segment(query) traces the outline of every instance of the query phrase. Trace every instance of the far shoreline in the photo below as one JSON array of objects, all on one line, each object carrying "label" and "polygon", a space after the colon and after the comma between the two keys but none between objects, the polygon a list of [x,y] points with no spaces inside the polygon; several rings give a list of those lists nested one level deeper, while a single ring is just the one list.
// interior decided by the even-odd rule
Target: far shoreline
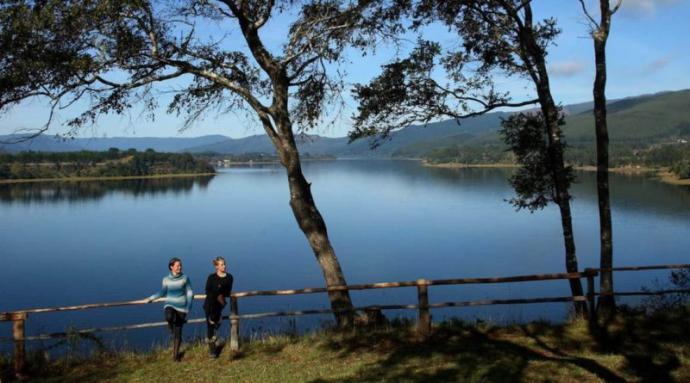
[{"label": "far shoreline", "polygon": [[[609,168],[609,173],[632,175],[640,175],[648,173],[655,173],[655,179],[664,183],[680,186],[690,186],[690,179],[681,179],[670,171],[669,169],[664,167],[660,168],[655,168],[639,166],[631,167],[615,167]],[[477,164],[455,163],[454,162],[433,164],[421,159],[422,165],[426,167],[449,169],[478,168],[516,168],[520,166],[513,163],[491,163]],[[596,172],[596,166],[573,166],[575,170],[590,172]]]},{"label": "far shoreline", "polygon": [[43,182],[67,182],[90,181],[112,181],[125,180],[148,179],[179,178],[186,178],[210,176],[214,176],[218,173],[180,173],[178,174],[158,174],[139,176],[120,176],[98,177],[66,177],[46,178],[24,179],[6,179],[0,180],[0,184],[38,183]]}]

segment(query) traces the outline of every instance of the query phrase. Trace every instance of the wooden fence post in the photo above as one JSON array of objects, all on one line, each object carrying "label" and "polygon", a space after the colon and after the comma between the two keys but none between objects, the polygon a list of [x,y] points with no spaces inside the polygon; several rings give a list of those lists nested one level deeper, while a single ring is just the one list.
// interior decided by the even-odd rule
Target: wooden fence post
[{"label": "wooden fence post", "polygon": [[595,269],[587,268],[586,267],[585,272],[587,275],[587,296],[589,316],[589,320],[591,324],[597,324],[597,318],[595,300],[595,290],[594,279],[598,272]]},{"label": "wooden fence post", "polygon": [[418,279],[417,282],[418,297],[419,311],[419,315],[417,329],[417,334],[423,337],[427,337],[431,331],[431,319],[429,310],[428,287],[428,282],[424,279]]},{"label": "wooden fence post", "polygon": [[239,351],[240,344],[239,325],[238,299],[238,298],[233,296],[231,299],[231,309],[230,322],[231,326],[230,333],[230,351]]},{"label": "wooden fence post", "polygon": [[10,318],[12,322],[14,347],[13,360],[13,368],[17,379],[23,379],[25,376],[25,324],[27,314],[23,312],[19,312],[15,313],[11,313]]}]

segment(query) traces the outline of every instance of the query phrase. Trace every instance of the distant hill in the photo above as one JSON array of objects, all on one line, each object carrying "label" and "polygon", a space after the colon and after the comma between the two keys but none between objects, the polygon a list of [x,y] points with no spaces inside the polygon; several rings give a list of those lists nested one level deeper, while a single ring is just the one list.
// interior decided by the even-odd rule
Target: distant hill
[{"label": "distant hill", "polygon": [[[66,152],[82,150],[82,147],[74,143],[70,140],[64,140],[56,136],[42,135],[39,136],[27,141],[21,141],[27,135],[17,134],[15,135],[8,135],[0,136],[0,152],[14,153],[24,151],[60,152]],[[3,142],[7,142],[12,144],[3,144]]]},{"label": "distant hill", "polygon": [[[617,100],[609,100],[608,105],[608,125],[611,144],[647,146],[655,144],[670,143],[690,138],[690,89],[676,92],[666,92]],[[498,133],[500,129],[500,119],[489,121],[480,129],[463,131],[462,126],[468,124],[471,120],[463,121],[456,134],[419,141],[394,151],[393,156],[410,157],[423,157],[432,151],[446,147],[462,145],[470,147],[491,146],[503,146],[502,141]],[[566,141],[572,146],[592,146],[595,139],[592,109],[592,102],[564,106],[566,124],[563,129]],[[499,117],[507,117],[507,113]],[[410,128],[405,128],[401,133]],[[427,129],[435,127],[431,125]]]},{"label": "distant hill", "polygon": [[122,150],[133,148],[140,151],[150,148],[160,152],[184,152],[188,147],[212,144],[227,139],[227,136],[217,135],[208,135],[194,138],[187,138],[175,137],[169,138],[147,137],[136,138],[130,137],[98,138],[89,138],[79,139],[79,145],[83,147],[87,150],[100,151],[115,147]]},{"label": "distant hill", "polygon": [[[501,120],[509,116],[508,112],[496,112],[460,121],[448,120],[431,123],[425,126],[414,125],[393,132],[385,142],[375,150],[371,150],[369,140],[364,139],[348,144],[347,137],[331,138],[314,135],[297,135],[297,141],[302,154],[329,155],[344,158],[374,157],[379,158],[402,157],[423,157],[432,151],[443,148],[459,146],[476,147],[489,146],[496,147],[502,145],[498,132]],[[638,96],[617,100],[610,100],[608,109],[610,138],[612,144],[620,143],[628,145],[646,145],[669,142],[690,136],[690,90]],[[49,136],[40,136],[29,142],[11,145],[0,144],[0,151],[15,152],[27,150],[57,152],[81,150],[106,150],[113,147],[123,150],[133,148],[140,150],[151,148],[159,152],[176,152],[232,154],[260,153],[275,154],[273,146],[266,134],[235,139],[220,135],[210,135],[193,138],[157,138],[135,137],[105,138],[79,138],[65,141]],[[594,139],[592,102],[564,105],[564,110],[567,115],[564,129],[566,141],[572,145],[590,145]],[[0,141],[8,141],[18,136],[0,136]]]},{"label": "distant hill", "polygon": [[[690,135],[690,90],[674,92],[668,92],[618,100],[610,103],[608,107],[608,123],[610,139],[613,142],[648,143],[672,140]],[[566,120],[565,135],[569,142],[594,141],[594,120],[591,112],[587,111],[570,116]]]},{"label": "distant hill", "polygon": [[[226,138],[221,141],[209,144],[188,147],[184,150],[193,153],[202,153],[209,152],[221,154],[231,154],[236,155],[250,153],[266,153],[273,154],[275,151],[272,143],[267,135],[256,135],[238,139]],[[298,135],[296,139],[298,146],[303,153],[317,154],[319,155],[336,153],[340,153],[347,142],[347,138],[333,138],[323,137],[316,135]]]},{"label": "distant hill", "polygon": [[169,138],[147,137],[124,137],[102,138],[81,138],[67,139],[56,136],[41,135],[31,140],[9,144],[3,144],[3,142],[15,142],[26,136],[20,135],[6,135],[0,137],[0,151],[11,153],[24,151],[57,152],[65,152],[85,150],[94,151],[104,151],[110,148],[117,148],[121,150],[134,149],[141,151],[151,148],[158,152],[183,152],[189,147],[210,144],[228,139],[229,138],[221,135],[210,135],[193,138],[183,138],[175,137]]}]

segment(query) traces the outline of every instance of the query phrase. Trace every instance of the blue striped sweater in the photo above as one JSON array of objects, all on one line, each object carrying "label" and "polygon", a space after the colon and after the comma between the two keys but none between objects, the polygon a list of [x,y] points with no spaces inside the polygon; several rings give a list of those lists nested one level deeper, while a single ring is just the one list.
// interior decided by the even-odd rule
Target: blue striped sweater
[{"label": "blue striped sweater", "polygon": [[190,312],[193,299],[193,293],[190,280],[186,275],[182,274],[175,276],[171,274],[163,278],[161,290],[148,298],[152,300],[163,297],[166,303],[163,307],[170,307],[178,311],[186,313]]}]

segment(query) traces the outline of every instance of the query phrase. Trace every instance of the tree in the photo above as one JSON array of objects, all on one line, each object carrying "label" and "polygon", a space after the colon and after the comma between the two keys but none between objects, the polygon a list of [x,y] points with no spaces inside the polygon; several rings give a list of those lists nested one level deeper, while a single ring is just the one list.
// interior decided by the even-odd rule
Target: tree
[{"label": "tree", "polygon": [[[371,41],[362,17],[367,1],[355,2],[332,0],[296,2],[291,0],[214,0],[178,1],[116,0],[42,1],[18,0],[4,3],[0,9],[0,47],[4,54],[0,58],[1,78],[0,110],[31,97],[46,97],[54,110],[82,99],[90,100],[89,107],[66,124],[76,128],[92,122],[103,113],[122,113],[135,105],[142,105],[152,114],[158,106],[152,86],[176,79],[187,80],[187,86],[176,93],[167,111],[185,115],[186,126],[210,110],[230,111],[243,110],[258,120],[275,147],[279,160],[286,170],[290,193],[290,205],[300,228],[306,237],[322,270],[327,286],[346,285],[346,281],[328,235],[326,225],[314,201],[309,183],[304,176],[295,140],[296,128],[302,131],[316,126],[329,102],[341,91],[344,82],[328,69],[342,60],[342,51],[348,44],[363,45]],[[291,11],[297,11],[297,18],[290,28],[280,52],[272,52],[262,39],[260,31],[275,14],[289,16]],[[329,298],[339,324],[345,327],[352,322],[352,304],[348,291],[329,291]],[[197,24],[232,25],[233,44],[241,42],[243,46],[237,49],[227,48],[231,43],[220,38],[211,41],[197,32]]]},{"label": "tree", "polygon": [[583,0],[579,0],[590,26],[590,31],[594,44],[596,72],[593,86],[594,114],[596,137],[597,177],[597,184],[600,230],[600,296],[597,309],[605,316],[610,316],[615,310],[615,300],[613,294],[613,274],[611,270],[613,261],[612,221],[611,217],[608,174],[609,164],[609,142],[607,122],[606,98],[605,94],[607,74],[606,59],[606,46],[610,30],[612,16],[621,6],[622,0],[618,0],[612,10],[609,0],[599,0],[600,21],[596,22],[589,12]]},{"label": "tree", "polygon": [[[354,129],[350,134],[351,140],[373,135],[375,146],[394,129],[414,123],[427,123],[435,118],[446,116],[459,119],[484,113],[500,107],[513,107],[538,103],[540,111],[537,115],[522,114],[508,120],[504,125],[505,138],[524,166],[512,181],[519,196],[514,201],[518,207],[540,208],[553,201],[559,206],[565,249],[565,264],[567,272],[578,272],[578,268],[571,215],[569,187],[572,180],[572,170],[564,164],[564,143],[562,133],[563,116],[552,96],[546,64],[547,49],[559,32],[554,18],[534,22],[530,0],[452,0],[446,1],[420,0],[397,4],[412,21],[413,28],[440,21],[457,33],[461,41],[461,49],[442,50],[440,44],[420,39],[408,57],[384,66],[382,73],[369,83],[355,87],[355,96],[360,103]],[[532,80],[538,98],[514,103],[510,94],[497,91],[493,79],[497,70]],[[525,142],[518,137],[534,133],[534,127],[540,141],[536,147],[519,148],[515,146]],[[570,285],[573,296],[583,296],[583,291],[580,279],[570,279]],[[521,155],[520,151],[536,150],[541,163],[534,163],[534,155]],[[443,71],[446,83],[436,79],[439,68]],[[579,313],[585,312],[585,304],[575,304]],[[528,158],[532,163],[523,162]]]}]

